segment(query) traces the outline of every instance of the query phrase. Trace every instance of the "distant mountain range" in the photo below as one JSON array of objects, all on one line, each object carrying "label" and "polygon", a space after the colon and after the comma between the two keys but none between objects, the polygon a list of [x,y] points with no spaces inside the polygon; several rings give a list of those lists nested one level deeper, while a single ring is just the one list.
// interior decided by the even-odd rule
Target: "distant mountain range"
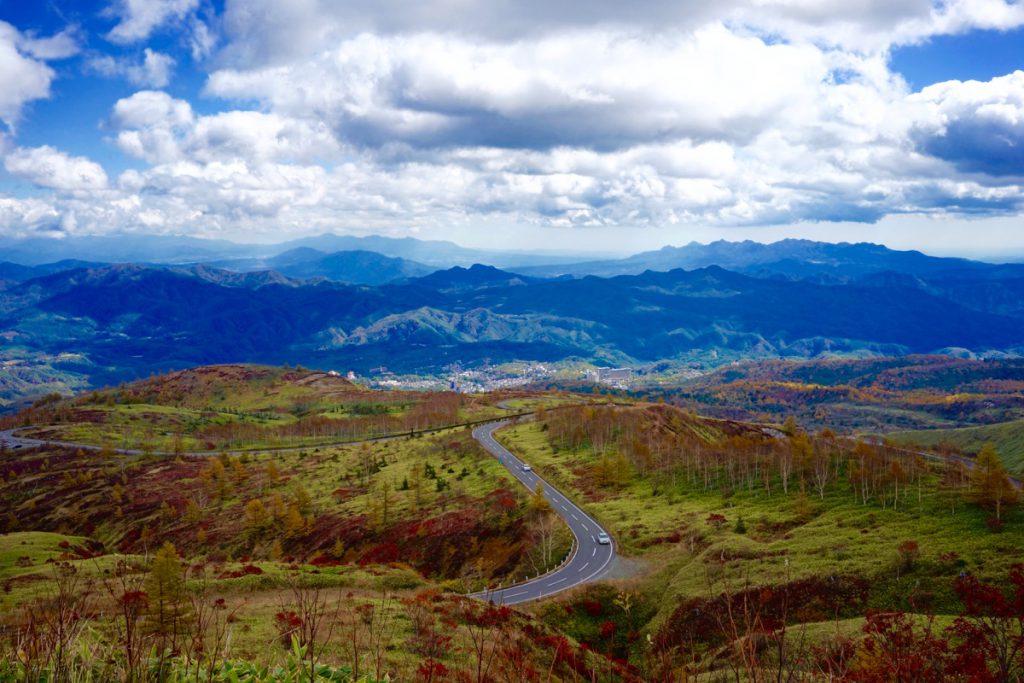
[{"label": "distant mountain range", "polygon": [[1009,264],[1001,266],[960,258],[947,258],[930,256],[917,251],[900,251],[869,243],[830,243],[797,239],[788,239],[773,243],[716,241],[709,244],[692,243],[681,247],[666,246],[659,250],[640,253],[624,259],[526,267],[518,269],[521,273],[543,277],[595,275],[605,277],[643,273],[647,270],[662,271],[681,268],[689,270],[713,266],[758,277],[778,277],[790,279],[816,278],[825,281],[850,281],[868,275],[890,271],[915,276],[934,276],[972,278],[978,276],[1003,278],[1024,276],[1024,264]]},{"label": "distant mountain range", "polygon": [[322,278],[334,281],[358,284],[380,285],[392,281],[423,276],[435,271],[435,267],[402,258],[387,256],[376,252],[360,250],[327,253],[308,247],[298,247],[272,257],[261,259],[244,259],[215,262],[208,265],[238,271],[271,270],[290,277],[305,279]]},{"label": "distant mountain range", "polygon": [[[603,364],[646,364],[667,359],[710,366],[742,358],[798,358],[945,353],[967,357],[1013,355],[1024,351],[1024,264],[997,265],[891,250],[870,244],[834,244],[789,240],[770,245],[720,242],[659,250],[621,260],[502,269],[480,264],[439,269],[427,261],[466,254],[453,245],[404,240],[323,237],[264,255],[233,254],[198,264],[125,263],[112,265],[81,260],[40,263],[0,263],[0,362],[15,362],[42,389],[50,372],[68,387],[76,376],[101,385],[169,369],[216,362],[298,362],[317,367],[362,371],[383,365],[397,371],[435,372],[453,362],[584,359]],[[390,255],[363,249],[325,251],[354,244],[389,247]],[[109,243],[111,261],[140,246]],[[183,240],[176,254],[195,256],[195,241]]]},{"label": "distant mountain range", "polygon": [[[381,365],[400,371],[433,372],[452,362],[582,359],[619,364],[675,359],[709,363],[748,357],[813,358],[831,354],[868,355],[945,352],[962,355],[1018,353],[1024,346],[1024,288],[1015,268],[916,256],[875,248],[879,262],[873,267],[863,246],[842,244],[833,254],[832,274],[807,273],[805,279],[758,271],[757,277],[716,266],[614,276],[544,279],[480,265],[443,270],[415,277],[429,266],[360,251],[325,254],[309,247],[270,257],[279,270],[241,271],[201,265],[175,266],[132,264],[62,270],[8,285],[0,294],[0,351],[40,358],[73,351],[76,355],[58,369],[87,375],[95,384],[117,381],[162,370],[216,362],[300,362],[311,366],[361,370]],[[382,284],[360,285],[304,277],[329,271],[376,273]],[[730,266],[739,267],[744,258],[734,254]],[[738,254],[757,251],[741,244]],[[842,258],[851,249],[862,258]],[[781,262],[758,257],[761,265]]]},{"label": "distant mountain range", "polygon": [[[771,244],[720,241],[705,245],[695,243],[682,247],[668,247],[618,260],[555,264],[525,264],[511,268],[521,280],[598,276],[639,275],[646,271],[664,272],[678,268],[690,270],[715,266],[761,279],[797,280],[828,285],[851,284],[873,288],[909,287],[982,311],[1017,316],[1024,312],[1024,264],[990,264],[966,259],[933,257],[914,251],[898,251],[874,244],[837,244],[800,240],[785,240]],[[499,265],[502,260],[525,260],[525,256],[463,249],[452,243],[378,237],[354,237],[325,235],[273,246],[258,247],[184,238],[129,239],[125,244],[106,238],[82,238],[56,246],[57,254],[72,253],[82,256],[106,256],[106,261],[73,259],[43,263],[52,246],[40,240],[18,242],[18,250],[0,245],[0,256],[21,255],[21,262],[0,262],[0,289],[40,276],[83,267],[96,267],[122,261],[158,264],[188,257],[182,265],[201,263],[214,268],[238,272],[271,271],[298,280],[321,278],[342,283],[376,285],[418,278],[439,270],[476,263]],[[236,252],[226,258],[193,260],[200,253],[209,256],[226,250]],[[261,255],[239,256],[242,248],[267,251]],[[122,258],[147,253],[148,259]]]},{"label": "distant mountain range", "polygon": [[503,267],[547,265],[586,258],[578,255],[554,255],[539,253],[469,249],[447,241],[427,240],[378,236],[358,236],[325,234],[273,244],[241,244],[227,241],[175,236],[143,235],[93,236],[68,237],[64,239],[34,238],[0,240],[0,260],[32,266],[64,260],[77,260],[108,263],[126,263],[190,264],[235,261],[258,261],[275,257],[299,249],[309,249],[328,254],[343,251],[374,252],[384,256],[419,262],[435,269],[483,263]]}]

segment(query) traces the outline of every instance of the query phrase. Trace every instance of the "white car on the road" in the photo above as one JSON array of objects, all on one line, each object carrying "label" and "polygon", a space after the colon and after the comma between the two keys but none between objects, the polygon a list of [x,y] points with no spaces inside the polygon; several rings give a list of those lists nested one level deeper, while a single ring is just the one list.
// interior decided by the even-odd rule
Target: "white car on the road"
[{"label": "white car on the road", "polygon": [[611,545],[611,539],[608,533],[602,531],[602,532],[598,533],[597,538],[597,543],[604,545]]},{"label": "white car on the road", "polygon": [[527,464],[523,464],[521,468],[523,472],[528,472],[532,471],[532,469],[531,465]]}]

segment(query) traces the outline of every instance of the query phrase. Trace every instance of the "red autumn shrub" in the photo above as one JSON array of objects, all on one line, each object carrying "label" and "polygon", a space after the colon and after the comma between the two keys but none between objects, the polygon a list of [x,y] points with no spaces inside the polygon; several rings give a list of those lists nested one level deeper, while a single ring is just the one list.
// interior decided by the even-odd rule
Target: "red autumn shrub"
[{"label": "red autumn shrub", "polygon": [[614,636],[617,627],[615,622],[609,620],[601,623],[599,627],[599,634],[601,637],[606,639]]},{"label": "red autumn shrub", "polygon": [[292,637],[299,634],[303,623],[302,619],[293,611],[280,611],[275,614],[274,619],[274,626],[278,633],[279,642],[286,647],[290,646]]},{"label": "red autumn shrub", "polygon": [[586,600],[581,603],[582,609],[591,617],[600,617],[604,612],[604,607],[601,602],[594,600]]},{"label": "red autumn shrub", "polygon": [[707,524],[717,530],[723,527],[727,523],[727,519],[724,515],[717,513],[712,513],[705,520]]}]

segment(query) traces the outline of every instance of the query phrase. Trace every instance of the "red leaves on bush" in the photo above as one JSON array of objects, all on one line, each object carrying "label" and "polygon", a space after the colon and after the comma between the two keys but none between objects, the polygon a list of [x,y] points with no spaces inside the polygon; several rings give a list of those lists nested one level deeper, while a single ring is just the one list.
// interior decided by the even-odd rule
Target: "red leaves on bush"
[{"label": "red leaves on bush", "polygon": [[310,564],[317,567],[328,567],[341,566],[342,562],[325,554],[319,554],[310,561]]},{"label": "red leaves on bush", "polygon": [[858,683],[886,683],[890,681],[913,681],[923,683],[940,683],[946,680],[946,662],[949,651],[948,642],[932,633],[930,621],[921,629],[915,630],[914,620],[901,612],[889,613],[873,610],[868,612],[864,629],[865,637],[857,667],[847,678]]},{"label": "red leaves on bush", "polygon": [[604,607],[601,602],[594,600],[585,600],[580,603],[580,605],[589,616],[594,617],[600,617],[604,612]]},{"label": "red leaves on bush", "polygon": [[519,505],[517,500],[509,490],[505,489],[499,489],[488,496],[488,503],[493,502],[500,510],[511,511],[517,509]]},{"label": "red leaves on bush", "polygon": [[956,590],[964,605],[964,611],[951,628],[951,632],[961,639],[963,644],[956,649],[957,667],[975,672],[979,666],[985,667],[985,672],[990,674],[987,662],[995,669],[993,680],[1014,680],[1014,671],[1018,674],[1024,673],[1024,567],[1015,564],[1010,571],[1009,578],[1011,589],[1009,596],[997,587],[980,581],[974,576],[961,577],[956,584]]},{"label": "red leaves on bush", "polygon": [[393,542],[385,542],[371,547],[359,560],[359,565],[376,564],[385,564],[399,561],[401,554],[399,546]]},{"label": "red leaves on bush", "polygon": [[611,638],[615,634],[617,626],[613,621],[608,620],[601,623],[599,627],[599,635],[604,639]]},{"label": "red leaves on bush", "polygon": [[[739,615],[740,622],[746,610],[756,612],[757,627],[762,631],[779,628],[786,622],[814,622],[834,618],[838,615],[860,615],[867,599],[869,583],[860,577],[834,577],[812,577],[774,587],[770,590],[755,588],[711,598],[695,598],[682,601],[659,632],[654,644],[659,651],[666,651],[675,647],[698,645],[716,645],[730,640],[729,615]],[[742,632],[748,625],[739,622],[738,626]]]},{"label": "red leaves on bush", "polygon": [[906,540],[897,545],[897,551],[899,556],[901,569],[909,572],[920,555],[920,551],[919,544],[913,540]]},{"label": "red leaves on bush", "polygon": [[239,578],[252,575],[261,575],[265,572],[259,567],[251,564],[245,564],[237,570],[228,572],[223,572],[217,576],[219,578]]},{"label": "red leaves on bush", "polygon": [[274,625],[279,637],[279,641],[286,647],[290,645],[292,636],[299,633],[303,624],[303,620],[293,611],[279,611],[274,616]]},{"label": "red leaves on bush", "polygon": [[449,671],[442,663],[430,658],[421,663],[417,669],[417,681],[421,683],[429,683],[442,680],[448,675]]},{"label": "red leaves on bush", "polygon": [[709,526],[711,526],[717,530],[724,526],[728,522],[725,516],[721,514],[717,513],[712,513],[707,517],[706,522]]},{"label": "red leaves on bush", "polygon": [[926,683],[945,681],[966,681],[977,683],[1018,680],[1024,669],[1024,573],[1020,564],[1011,569],[1009,578],[1012,588],[1009,595],[995,585],[984,583],[972,576],[957,580],[956,590],[964,605],[962,615],[941,634],[933,632],[931,618],[918,625],[904,613],[869,612],[864,630],[866,635],[856,666],[847,679],[861,683],[879,683],[891,681],[912,681]]}]

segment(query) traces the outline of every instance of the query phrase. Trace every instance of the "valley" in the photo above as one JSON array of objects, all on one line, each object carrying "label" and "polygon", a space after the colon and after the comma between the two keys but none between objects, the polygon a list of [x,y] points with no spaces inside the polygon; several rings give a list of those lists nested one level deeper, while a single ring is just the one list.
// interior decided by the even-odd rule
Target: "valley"
[{"label": "valley", "polygon": [[[828,244],[796,240],[756,246],[746,243],[692,245],[622,260],[631,266],[608,270],[606,262],[584,261],[563,273],[553,266],[525,263],[508,270],[484,263],[515,264],[514,256],[480,253],[424,242],[372,242],[382,253],[358,249],[330,252],[312,247],[350,243],[326,240],[267,247],[248,256],[201,261],[105,263],[85,259],[98,247],[80,242],[78,258],[41,265],[10,264],[0,295],[0,330],[5,376],[0,379],[0,402],[11,410],[49,392],[107,386],[163,372],[214,363],[290,363],[353,374],[382,386],[441,388],[454,381],[470,392],[523,383],[522,379],[571,381],[598,367],[627,367],[640,375],[639,387],[696,377],[742,361],[848,359],[936,354],[980,361],[1016,358],[1023,345],[1020,266],[935,257],[865,244]],[[426,260],[414,268],[403,260],[418,252]],[[21,251],[0,252],[26,259]]]},{"label": "valley", "polygon": [[[0,655],[0,672],[74,672],[103,679],[376,681],[504,681],[883,680],[896,643],[925,653],[946,680],[984,680],[1001,638],[1016,638],[1022,533],[1020,429],[1024,414],[1024,332],[1013,300],[1017,269],[864,246],[806,243],[693,245],[615,262],[533,263],[513,271],[478,264],[443,267],[456,251],[412,241],[389,253],[326,252],[308,245],[189,264],[107,264],[82,261],[4,269],[14,280],[0,291],[0,326],[5,339],[0,418],[0,635],[19,656]],[[647,270],[671,261],[694,269]]]},{"label": "valley", "polygon": [[[1011,590],[1024,515],[1000,465],[914,458],[877,442],[838,439],[830,430],[804,431],[795,420],[756,422],[706,417],[663,403],[538,390],[476,395],[370,391],[339,377],[299,368],[210,366],[42,403],[7,419],[15,434],[43,441],[3,445],[0,472],[4,535],[0,535],[2,632],[19,638],[19,624],[36,623],[39,653],[47,648],[45,610],[75,585],[74,605],[95,615],[73,632],[76,644],[100,652],[112,677],[140,665],[194,676],[195,668],[316,666],[349,680],[455,680],[482,665],[494,680],[561,680],[681,680],[690,675],[787,671],[801,681],[826,666],[841,680],[854,680],[873,665],[862,653],[882,645],[879,614],[938,621],[935,634],[953,647],[973,623],[969,590]],[[152,592],[151,562],[180,572],[182,623],[154,630],[145,602],[126,612],[113,609],[131,591]],[[133,659],[129,648],[185,637],[208,643],[225,635],[214,650],[181,649],[191,656]],[[742,644],[752,637],[785,646],[784,655],[742,656]],[[595,543],[601,526],[611,534],[610,545]],[[970,666],[950,654],[944,667]],[[68,444],[44,443],[62,434]]]}]

